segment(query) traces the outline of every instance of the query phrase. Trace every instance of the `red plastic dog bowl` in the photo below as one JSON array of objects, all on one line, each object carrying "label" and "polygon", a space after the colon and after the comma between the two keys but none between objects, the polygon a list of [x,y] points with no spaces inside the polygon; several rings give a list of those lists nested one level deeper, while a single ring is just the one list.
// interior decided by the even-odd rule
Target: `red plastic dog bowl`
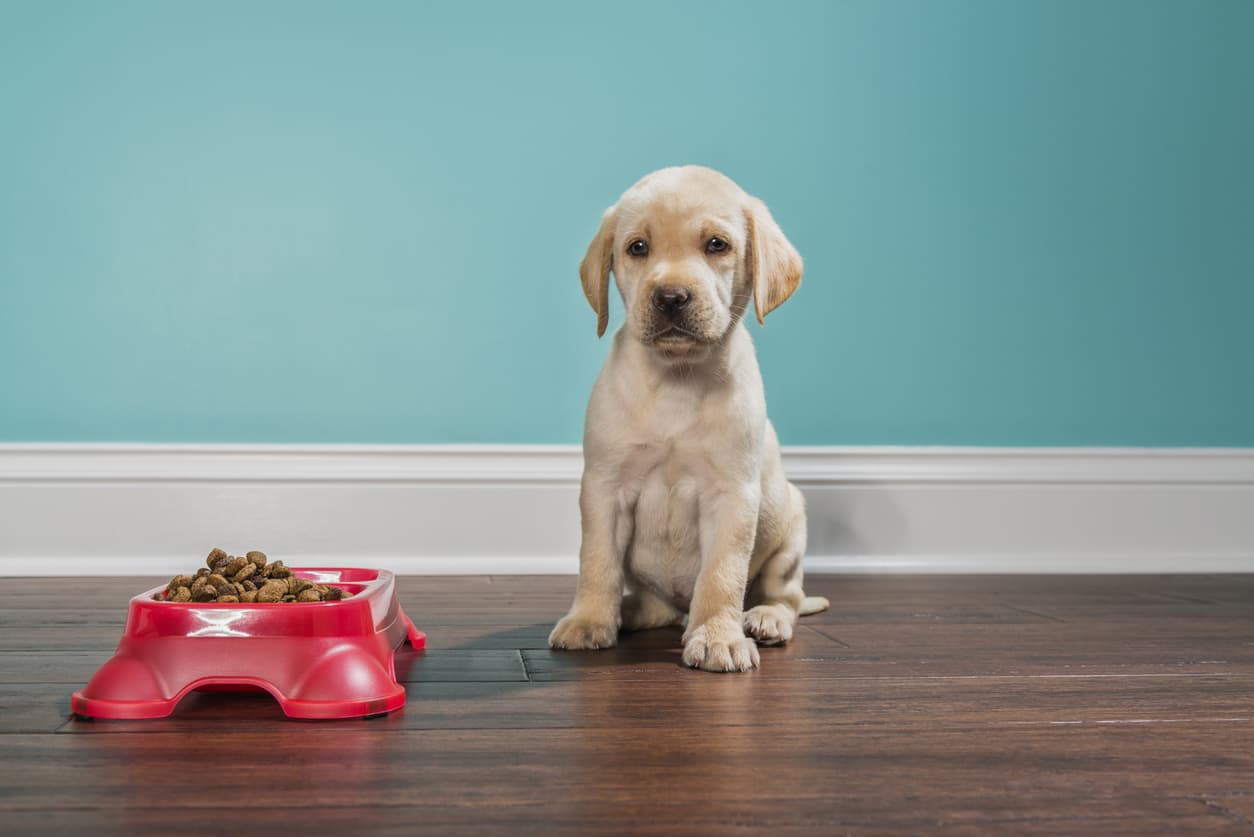
[{"label": "red plastic dog bowl", "polygon": [[294,575],[318,583],[336,585],[353,597],[331,602],[254,604],[242,603],[179,603],[153,599],[164,587],[151,589],[131,599],[126,629],[114,655],[72,699],[72,711],[81,717],[123,719],[166,717],[191,690],[263,689],[274,696],[288,717],[322,719],[364,716],[391,712],[403,706],[406,694],[395,678],[394,653],[407,638],[414,648],[425,648],[425,638],[399,607],[394,574],[381,570],[350,568],[292,568]]}]

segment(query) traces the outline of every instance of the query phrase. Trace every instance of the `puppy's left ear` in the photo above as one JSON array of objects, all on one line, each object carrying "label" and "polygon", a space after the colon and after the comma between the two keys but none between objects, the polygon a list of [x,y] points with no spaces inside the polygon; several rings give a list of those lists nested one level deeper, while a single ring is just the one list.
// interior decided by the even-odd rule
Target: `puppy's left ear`
[{"label": "puppy's left ear", "polygon": [[612,268],[613,242],[617,218],[616,205],[605,210],[599,230],[590,244],[580,266],[580,277],[586,298],[597,315],[597,336],[602,337],[608,324],[609,301],[608,297],[610,272]]},{"label": "puppy's left ear", "polygon": [[751,198],[745,211],[749,245],[746,259],[752,285],[756,314],[759,324],[763,324],[765,316],[788,299],[796,290],[801,282],[803,267],[801,256],[786,238],[763,202],[755,198]]}]

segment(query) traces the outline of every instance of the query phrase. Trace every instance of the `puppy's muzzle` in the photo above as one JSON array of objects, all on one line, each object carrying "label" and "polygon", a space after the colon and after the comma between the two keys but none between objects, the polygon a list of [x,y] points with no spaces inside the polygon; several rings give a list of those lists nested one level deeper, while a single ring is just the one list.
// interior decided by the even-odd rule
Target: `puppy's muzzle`
[{"label": "puppy's muzzle", "polygon": [[680,317],[691,301],[692,295],[688,289],[680,287],[662,286],[653,291],[652,304],[655,311],[659,314],[669,319],[674,320]]}]

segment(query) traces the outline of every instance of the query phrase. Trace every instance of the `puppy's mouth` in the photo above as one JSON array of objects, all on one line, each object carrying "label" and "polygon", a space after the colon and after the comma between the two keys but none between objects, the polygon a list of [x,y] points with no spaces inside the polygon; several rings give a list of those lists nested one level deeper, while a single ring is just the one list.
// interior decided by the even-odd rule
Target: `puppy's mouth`
[{"label": "puppy's mouth", "polygon": [[659,328],[646,335],[644,342],[667,350],[676,349],[691,348],[706,342],[702,337],[677,325],[671,324]]},{"label": "puppy's mouth", "polygon": [[662,326],[645,336],[642,342],[654,352],[656,357],[670,363],[683,363],[698,362],[706,356],[711,346],[711,341],[702,336],[680,327],[672,326]]}]

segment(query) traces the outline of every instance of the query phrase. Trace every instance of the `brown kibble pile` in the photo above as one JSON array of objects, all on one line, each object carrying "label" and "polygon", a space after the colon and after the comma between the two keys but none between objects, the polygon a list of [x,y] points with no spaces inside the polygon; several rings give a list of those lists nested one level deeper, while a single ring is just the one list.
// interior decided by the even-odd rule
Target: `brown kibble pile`
[{"label": "brown kibble pile", "polygon": [[154,594],[153,599],[160,601],[211,603],[267,603],[335,601],[351,598],[352,594],[339,588],[298,578],[280,561],[268,563],[266,554],[252,550],[242,557],[231,555],[216,547],[208,555],[205,565],[190,576],[178,575],[171,580],[163,593]]}]

